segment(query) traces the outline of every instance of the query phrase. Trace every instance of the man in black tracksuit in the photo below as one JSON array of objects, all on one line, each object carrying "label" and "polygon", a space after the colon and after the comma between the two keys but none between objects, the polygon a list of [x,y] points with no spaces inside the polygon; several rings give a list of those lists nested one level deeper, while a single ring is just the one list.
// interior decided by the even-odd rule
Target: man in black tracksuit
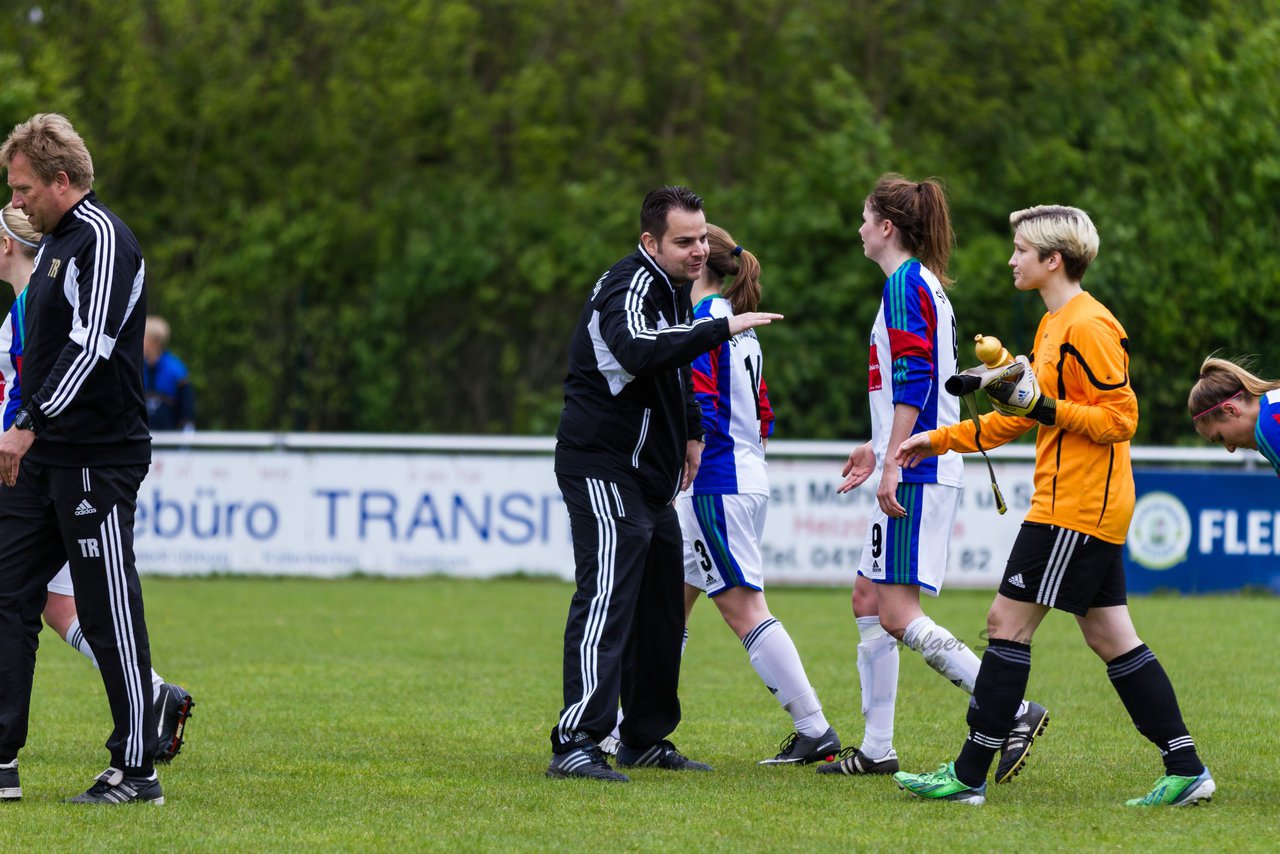
[{"label": "man in black tracksuit", "polygon": [[624,713],[618,757],[620,765],[708,771],[710,767],[683,757],[666,738],[681,719],[677,690],[683,630],[683,545],[672,499],[694,478],[701,454],[701,411],[694,397],[688,367],[693,359],[741,332],[781,317],[763,313],[691,321],[690,282],[700,274],[708,253],[706,222],[701,199],[683,187],[663,187],[649,193],[641,210],[641,245],[599,278],[571,338],[564,407],[557,437],[555,471],[571,520],[577,588],[571,602],[564,638],[564,707],[551,736],[553,756],[547,775],[627,781],[609,766],[597,743],[613,728],[620,696]]},{"label": "man in black tracksuit", "polygon": [[0,437],[0,623],[0,797],[21,797],[15,758],[25,742],[35,658],[46,586],[64,562],[69,561],[81,626],[100,667],[115,726],[107,742],[112,764],[75,803],[164,802],[153,764],[158,735],[151,690],[150,653],[140,585],[134,562],[133,528],[138,488],[150,465],[151,448],[142,378],[142,347],[146,309],[143,260],[133,233],[92,193],[92,162],[83,141],[63,116],[42,113],[16,127],[0,150],[0,166],[6,167],[14,204],[43,235],[27,290],[22,378],[23,403],[11,428]]}]

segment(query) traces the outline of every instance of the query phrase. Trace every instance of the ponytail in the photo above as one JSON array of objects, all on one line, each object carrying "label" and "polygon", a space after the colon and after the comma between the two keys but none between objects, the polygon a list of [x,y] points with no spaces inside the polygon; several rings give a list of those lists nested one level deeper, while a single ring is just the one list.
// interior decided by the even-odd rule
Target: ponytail
[{"label": "ponytail", "polygon": [[892,221],[899,235],[902,248],[910,252],[947,287],[955,283],[948,273],[949,261],[955,242],[945,190],[939,179],[929,178],[921,182],[912,182],[898,174],[890,173],[881,177],[866,202],[879,219]]},{"label": "ponytail", "polygon": [[[760,266],[754,254],[737,244],[729,233],[716,225],[708,224],[709,253],[707,266],[712,275],[718,278],[722,294],[730,303],[736,315],[757,311],[761,299]],[[732,281],[726,289],[723,285],[724,280],[732,276]]]},{"label": "ponytail", "polygon": [[1203,362],[1197,382],[1193,385],[1188,398],[1188,411],[1194,421],[1212,414],[1214,419],[1219,417],[1222,404],[1244,394],[1257,397],[1280,387],[1280,380],[1262,380],[1245,368],[1249,360],[1243,359],[1236,361],[1210,356]]}]

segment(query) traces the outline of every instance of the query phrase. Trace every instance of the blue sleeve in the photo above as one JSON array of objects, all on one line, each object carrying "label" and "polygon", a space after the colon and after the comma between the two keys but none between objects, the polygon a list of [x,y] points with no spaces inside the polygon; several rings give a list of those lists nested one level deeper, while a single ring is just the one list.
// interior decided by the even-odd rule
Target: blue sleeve
[{"label": "blue sleeve", "polygon": [[1258,449],[1280,476],[1280,404],[1273,403],[1264,396],[1259,411],[1255,432],[1255,436]]},{"label": "blue sleeve", "polygon": [[934,346],[937,322],[932,299],[926,286],[918,277],[907,275],[905,270],[898,270],[886,283],[883,298],[884,312],[891,354],[891,372],[894,404],[903,404],[923,409],[932,389],[935,364]]}]

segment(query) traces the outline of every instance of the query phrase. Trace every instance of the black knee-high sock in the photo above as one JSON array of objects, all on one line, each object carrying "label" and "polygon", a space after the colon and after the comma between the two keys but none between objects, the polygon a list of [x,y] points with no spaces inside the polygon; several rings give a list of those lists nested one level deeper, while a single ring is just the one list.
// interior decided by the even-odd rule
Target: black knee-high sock
[{"label": "black knee-high sock", "polygon": [[993,639],[983,655],[967,717],[970,732],[955,763],[956,777],[967,785],[977,787],[985,781],[991,762],[1010,732],[1026,689],[1030,671],[1031,649],[1029,645],[1006,640]]},{"label": "black knee-high sock", "polygon": [[1153,652],[1144,644],[1112,660],[1107,666],[1108,675],[1139,732],[1160,749],[1167,775],[1196,776],[1204,769],[1181,715],[1173,686]]}]

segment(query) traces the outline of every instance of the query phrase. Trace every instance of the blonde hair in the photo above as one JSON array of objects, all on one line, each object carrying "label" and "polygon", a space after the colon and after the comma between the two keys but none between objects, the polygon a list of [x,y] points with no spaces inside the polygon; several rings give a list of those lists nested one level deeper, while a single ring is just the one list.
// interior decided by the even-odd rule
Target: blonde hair
[{"label": "blonde hair", "polygon": [[157,340],[163,349],[168,347],[171,336],[171,332],[169,324],[162,316],[156,315],[150,315],[146,316],[144,335]]},{"label": "blonde hair", "polygon": [[1042,262],[1054,251],[1061,253],[1065,272],[1072,281],[1079,282],[1098,253],[1100,240],[1095,226],[1087,213],[1079,208],[1057,205],[1040,205],[1011,213],[1010,223],[1016,234],[1038,251]]},{"label": "blonde hair", "polygon": [[757,311],[761,297],[760,266],[755,256],[737,244],[732,236],[724,229],[712,224],[708,224],[709,255],[707,261],[707,268],[720,286],[726,278],[732,277],[733,281],[728,288],[722,288],[723,295],[731,304],[735,314]]},{"label": "blonde hair", "polygon": [[0,210],[0,225],[3,229],[4,234],[17,242],[20,251],[29,257],[34,257],[43,234],[34,229],[25,215],[15,209],[10,202]]},{"label": "blonde hair", "polygon": [[37,176],[46,183],[52,183],[59,172],[65,172],[73,188],[91,190],[94,176],[92,159],[83,140],[64,115],[53,113],[41,113],[16,126],[0,148],[0,167],[7,168],[15,154],[20,153],[26,157]]},{"label": "blonde hair", "polygon": [[1227,401],[1244,394],[1257,397],[1280,387],[1280,380],[1264,380],[1251,373],[1245,366],[1251,364],[1251,360],[1247,358],[1232,360],[1211,356],[1204,360],[1197,382],[1193,385],[1188,398],[1188,409],[1193,421],[1212,414],[1212,421],[1222,418],[1221,405]]}]

